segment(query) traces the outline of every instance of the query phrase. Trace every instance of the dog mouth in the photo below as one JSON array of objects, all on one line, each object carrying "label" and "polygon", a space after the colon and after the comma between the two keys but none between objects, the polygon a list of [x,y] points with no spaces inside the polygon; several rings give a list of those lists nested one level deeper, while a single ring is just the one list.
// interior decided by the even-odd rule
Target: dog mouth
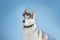
[{"label": "dog mouth", "polygon": [[24,28],[29,28],[35,25],[33,24],[31,25],[27,25],[29,26],[24,25]]}]

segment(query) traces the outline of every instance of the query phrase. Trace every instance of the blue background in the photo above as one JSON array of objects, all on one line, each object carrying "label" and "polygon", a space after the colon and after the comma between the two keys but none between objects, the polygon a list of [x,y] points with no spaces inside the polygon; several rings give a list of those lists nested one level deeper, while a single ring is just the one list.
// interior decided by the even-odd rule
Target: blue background
[{"label": "blue background", "polygon": [[25,7],[26,8],[27,8],[30,13],[33,9],[35,11],[36,19],[36,23],[39,28],[40,29],[52,36],[56,38],[56,40],[60,40],[60,1],[58,0],[0,0],[0,40],[25,40],[23,28],[22,21],[22,15]]}]

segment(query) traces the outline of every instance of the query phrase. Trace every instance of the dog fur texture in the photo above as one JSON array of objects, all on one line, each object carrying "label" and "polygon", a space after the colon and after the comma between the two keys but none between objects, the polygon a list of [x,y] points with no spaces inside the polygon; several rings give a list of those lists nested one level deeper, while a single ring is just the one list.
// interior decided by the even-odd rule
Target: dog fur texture
[{"label": "dog fur texture", "polygon": [[23,23],[24,29],[26,40],[55,40],[50,38],[49,37],[46,33],[41,30],[39,30],[35,22],[35,14],[33,10],[31,13],[28,13],[26,9],[25,8],[23,15]]}]

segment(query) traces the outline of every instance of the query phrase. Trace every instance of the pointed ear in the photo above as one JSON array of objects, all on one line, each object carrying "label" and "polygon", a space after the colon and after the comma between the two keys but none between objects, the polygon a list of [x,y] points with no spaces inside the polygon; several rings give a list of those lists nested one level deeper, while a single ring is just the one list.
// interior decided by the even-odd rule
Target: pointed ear
[{"label": "pointed ear", "polygon": [[36,15],[34,13],[34,11],[32,11],[31,16],[32,16]]},{"label": "pointed ear", "polygon": [[27,8],[25,8],[24,11],[24,13],[27,12]]}]

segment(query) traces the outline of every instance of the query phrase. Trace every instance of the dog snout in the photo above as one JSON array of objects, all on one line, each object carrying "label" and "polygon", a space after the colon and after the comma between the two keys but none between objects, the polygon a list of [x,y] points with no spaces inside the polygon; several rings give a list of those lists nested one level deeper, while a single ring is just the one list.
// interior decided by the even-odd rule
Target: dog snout
[{"label": "dog snout", "polygon": [[25,23],[25,20],[23,20],[23,23]]}]

